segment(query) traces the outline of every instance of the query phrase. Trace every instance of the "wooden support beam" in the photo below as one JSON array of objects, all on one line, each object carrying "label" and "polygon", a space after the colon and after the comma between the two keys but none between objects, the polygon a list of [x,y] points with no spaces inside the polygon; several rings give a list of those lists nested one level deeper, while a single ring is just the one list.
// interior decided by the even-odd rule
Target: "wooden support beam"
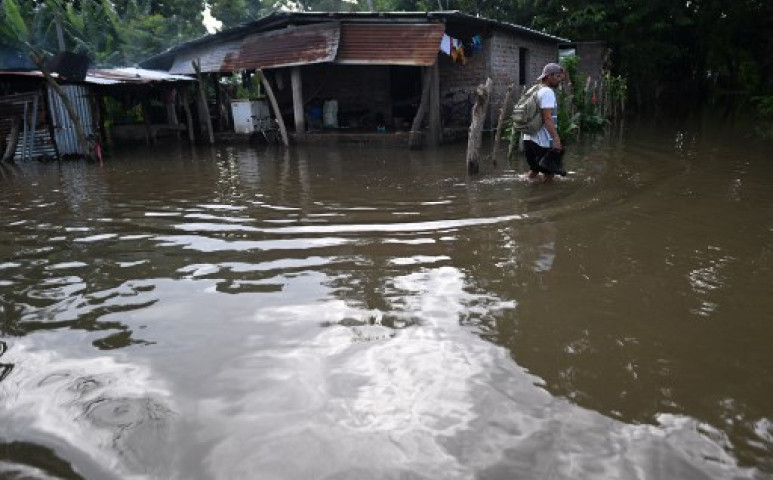
[{"label": "wooden support beam", "polygon": [[422,145],[422,138],[420,128],[427,110],[430,102],[431,76],[428,66],[424,71],[422,76],[423,80],[423,86],[421,99],[419,107],[415,117],[414,118],[409,136],[409,149],[419,149]]},{"label": "wooden support beam", "polygon": [[145,131],[146,145],[155,144],[155,137],[152,131],[150,119],[150,101],[148,97],[144,96],[141,101],[141,105],[143,116],[143,120]]},{"label": "wooden support beam", "polygon": [[261,81],[265,89],[273,110],[275,114],[283,144],[285,147],[289,147],[289,141],[285,125],[274,94],[271,86],[263,71],[259,69],[257,71],[261,77]]},{"label": "wooden support beam", "polygon": [[435,146],[442,142],[442,130],[440,114],[440,101],[439,78],[439,69],[437,61],[431,68],[430,73],[431,78],[430,93],[429,116],[429,144]]},{"label": "wooden support beam", "polygon": [[303,104],[302,81],[300,67],[297,66],[292,68],[291,73],[292,94],[294,115],[295,131],[296,135],[303,135],[305,132],[305,120]]},{"label": "wooden support beam", "polygon": [[480,152],[482,140],[482,130],[486,117],[492,85],[492,81],[489,77],[484,84],[478,85],[476,92],[476,100],[472,110],[472,118],[468,136],[467,158],[466,159],[468,173],[478,173],[480,161]]},{"label": "wooden support beam", "polygon": [[11,119],[11,127],[10,132],[8,137],[9,141],[6,145],[6,148],[1,161],[13,161],[19,138],[21,131],[22,120],[19,117]]},{"label": "wooden support beam", "polygon": [[192,113],[190,107],[190,98],[188,86],[184,86],[181,91],[182,96],[181,101],[186,117],[188,138],[191,143],[195,142],[193,123],[193,118]]},{"label": "wooden support beam", "polygon": [[199,106],[200,120],[202,119],[202,115],[207,128],[208,138],[210,144],[214,144],[214,137],[210,114],[205,92],[205,83],[201,75],[200,60],[197,59],[192,61],[192,65],[196,73],[198,82],[199,100]]}]

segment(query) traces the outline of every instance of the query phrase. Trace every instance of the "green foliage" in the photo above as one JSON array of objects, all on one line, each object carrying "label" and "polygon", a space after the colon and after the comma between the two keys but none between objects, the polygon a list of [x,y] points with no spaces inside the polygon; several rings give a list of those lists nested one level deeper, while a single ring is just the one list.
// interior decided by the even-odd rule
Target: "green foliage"
[{"label": "green foliage", "polygon": [[773,95],[768,95],[766,96],[761,96],[753,97],[752,100],[755,105],[756,109],[758,113],[762,118],[769,119],[773,119]]},{"label": "green foliage", "polygon": [[578,68],[580,59],[576,56],[570,56],[563,59],[562,63],[569,81],[569,88],[562,89],[559,93],[559,133],[563,138],[567,138],[580,132],[595,133],[602,131],[606,125],[607,121],[604,117],[598,102],[597,89],[581,78]]},{"label": "green foliage", "polygon": [[270,9],[266,8],[259,0],[211,0],[210,3],[212,16],[222,23],[222,29],[227,29],[257,18],[270,13]]},{"label": "green foliage", "polygon": [[223,85],[230,94],[231,98],[238,99],[259,99],[263,97],[260,74],[259,72],[255,72],[246,83],[242,83],[243,72],[239,71],[232,75],[221,80],[221,85]]},{"label": "green foliage", "polygon": [[758,0],[739,0],[729,3],[725,0],[706,0],[679,2],[660,0],[518,0],[519,11],[527,13],[518,17],[529,26],[578,41],[597,40],[605,42],[613,51],[611,73],[627,76],[636,106],[643,108],[657,104],[653,100],[668,92],[675,99],[695,98],[694,92],[715,89],[739,89],[773,91],[773,63],[769,54],[770,32],[773,27],[773,2]]},{"label": "green foliage", "polygon": [[3,0],[2,7],[2,30],[6,38],[14,38],[18,41],[23,42],[29,42],[29,30],[23,18],[19,7],[15,0]]}]

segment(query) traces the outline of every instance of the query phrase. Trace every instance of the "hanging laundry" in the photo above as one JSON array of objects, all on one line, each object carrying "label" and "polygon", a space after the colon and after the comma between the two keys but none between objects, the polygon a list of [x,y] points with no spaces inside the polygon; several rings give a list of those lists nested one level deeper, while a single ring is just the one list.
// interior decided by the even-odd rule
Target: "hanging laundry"
[{"label": "hanging laundry", "polygon": [[472,37],[472,41],[473,51],[477,53],[482,51],[483,45],[483,38],[481,35],[477,34]]},{"label": "hanging laundry", "polygon": [[464,65],[467,63],[467,59],[465,55],[465,51],[464,46],[460,45],[453,49],[451,55],[454,62]]},{"label": "hanging laundry", "polygon": [[452,43],[452,38],[446,34],[443,34],[440,45],[440,50],[448,55],[451,55]]}]

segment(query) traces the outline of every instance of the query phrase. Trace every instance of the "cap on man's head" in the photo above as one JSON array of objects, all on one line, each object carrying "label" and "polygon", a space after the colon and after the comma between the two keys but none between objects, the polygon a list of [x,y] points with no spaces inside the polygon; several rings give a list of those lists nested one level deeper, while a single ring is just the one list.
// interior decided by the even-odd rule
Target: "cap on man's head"
[{"label": "cap on man's head", "polygon": [[543,80],[546,77],[552,74],[564,73],[564,69],[560,65],[556,63],[547,63],[544,67],[541,75],[536,79],[539,81]]}]

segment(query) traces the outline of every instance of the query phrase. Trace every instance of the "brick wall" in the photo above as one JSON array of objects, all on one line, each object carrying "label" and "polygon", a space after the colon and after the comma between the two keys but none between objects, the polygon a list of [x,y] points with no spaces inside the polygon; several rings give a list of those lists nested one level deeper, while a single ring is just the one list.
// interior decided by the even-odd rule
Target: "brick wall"
[{"label": "brick wall", "polygon": [[[500,109],[505,97],[507,86],[511,83],[518,83],[520,68],[526,68],[527,85],[533,84],[541,72],[543,66],[549,62],[556,62],[558,58],[558,50],[557,43],[539,41],[502,32],[496,32],[489,38],[484,39],[482,52],[475,55],[464,65],[452,63],[450,56],[440,53],[438,59],[439,66],[441,101],[458,92],[473,93],[473,100],[476,87],[491,77],[493,86],[490,106],[486,128],[490,128],[497,121]],[[519,48],[528,48],[527,65],[519,66]]]},{"label": "brick wall", "polygon": [[[491,69],[493,87],[491,102],[490,117],[495,123],[498,119],[499,111],[505,98],[507,86],[511,83],[515,83],[517,96],[523,88],[519,84],[519,73],[521,68],[525,68],[526,73],[525,77],[527,86],[535,83],[543,68],[546,63],[558,61],[558,47],[556,43],[533,40],[526,37],[518,37],[504,32],[496,32],[491,39],[491,48],[492,52]],[[519,48],[527,48],[526,65],[519,65]]]}]

